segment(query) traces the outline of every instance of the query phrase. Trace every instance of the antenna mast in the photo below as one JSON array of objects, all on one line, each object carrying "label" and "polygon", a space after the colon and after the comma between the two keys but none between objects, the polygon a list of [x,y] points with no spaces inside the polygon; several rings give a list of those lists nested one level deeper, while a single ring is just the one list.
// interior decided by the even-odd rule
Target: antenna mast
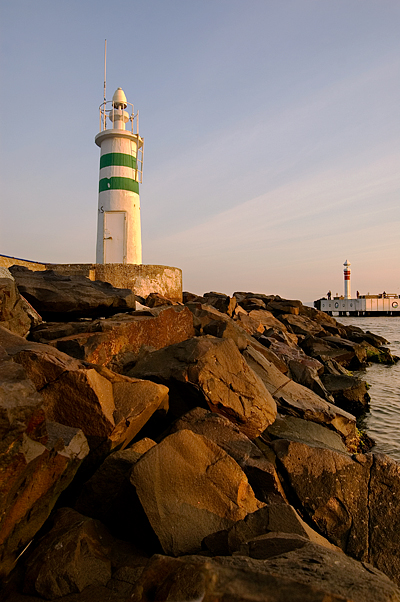
[{"label": "antenna mast", "polygon": [[107,40],[105,39],[104,59],[104,109],[103,113],[104,117],[104,124],[103,126],[105,130],[106,128],[106,60],[107,44]]}]

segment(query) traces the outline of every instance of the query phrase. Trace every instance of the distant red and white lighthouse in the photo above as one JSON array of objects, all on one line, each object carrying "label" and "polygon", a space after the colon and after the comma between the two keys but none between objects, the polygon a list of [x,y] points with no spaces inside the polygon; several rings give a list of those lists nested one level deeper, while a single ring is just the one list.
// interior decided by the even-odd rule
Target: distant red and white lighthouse
[{"label": "distant red and white lighthouse", "polygon": [[350,299],[351,297],[350,274],[351,275],[350,264],[347,259],[343,265],[344,265],[344,298],[346,299]]}]

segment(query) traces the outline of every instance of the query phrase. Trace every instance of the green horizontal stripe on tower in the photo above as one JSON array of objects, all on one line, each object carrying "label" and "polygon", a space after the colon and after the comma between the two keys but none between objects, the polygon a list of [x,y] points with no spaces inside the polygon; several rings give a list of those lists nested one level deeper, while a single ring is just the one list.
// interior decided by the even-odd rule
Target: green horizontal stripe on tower
[{"label": "green horizontal stripe on tower", "polygon": [[114,166],[112,165],[129,167],[131,168],[136,169],[136,158],[131,155],[123,153],[108,153],[100,156],[100,169],[104,167]]},{"label": "green horizontal stripe on tower", "polygon": [[113,177],[109,178],[104,178],[99,181],[99,192],[110,190],[125,190],[133,192],[139,194],[139,184],[137,181],[130,178],[122,177]]}]

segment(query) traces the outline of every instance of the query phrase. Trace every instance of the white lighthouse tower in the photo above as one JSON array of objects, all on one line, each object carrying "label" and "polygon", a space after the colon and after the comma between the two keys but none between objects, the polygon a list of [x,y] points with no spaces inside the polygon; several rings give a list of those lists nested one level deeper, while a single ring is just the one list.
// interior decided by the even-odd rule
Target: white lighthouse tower
[{"label": "white lighthouse tower", "polygon": [[347,259],[343,265],[344,265],[344,298],[346,299],[350,299],[351,297],[350,276],[351,272],[350,268],[350,264]]},{"label": "white lighthouse tower", "polygon": [[[101,148],[100,159],[96,264],[122,263],[127,264],[142,264],[142,258],[139,185],[142,181],[143,157],[143,139],[139,135],[138,111],[135,115],[133,105],[128,102],[122,89],[118,87],[111,101],[104,101],[100,107],[100,130],[95,139],[95,143]],[[111,127],[107,130],[107,121],[111,122]],[[125,128],[129,121],[129,129]]]}]

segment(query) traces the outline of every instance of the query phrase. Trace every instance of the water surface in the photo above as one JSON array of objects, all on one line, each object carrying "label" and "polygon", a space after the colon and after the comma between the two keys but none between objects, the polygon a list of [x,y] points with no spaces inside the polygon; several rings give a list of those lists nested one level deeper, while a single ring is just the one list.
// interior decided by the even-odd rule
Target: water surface
[{"label": "water surface", "polygon": [[[369,391],[371,398],[371,404],[370,411],[362,421],[361,425],[376,442],[373,452],[384,452],[400,463],[400,362],[392,366],[373,364],[367,368],[366,372],[361,373],[362,378],[372,386]],[[338,321],[346,325],[351,324],[381,336],[389,341],[388,347],[394,355],[400,356],[400,316],[396,317],[390,316],[386,317],[335,317]]]}]

